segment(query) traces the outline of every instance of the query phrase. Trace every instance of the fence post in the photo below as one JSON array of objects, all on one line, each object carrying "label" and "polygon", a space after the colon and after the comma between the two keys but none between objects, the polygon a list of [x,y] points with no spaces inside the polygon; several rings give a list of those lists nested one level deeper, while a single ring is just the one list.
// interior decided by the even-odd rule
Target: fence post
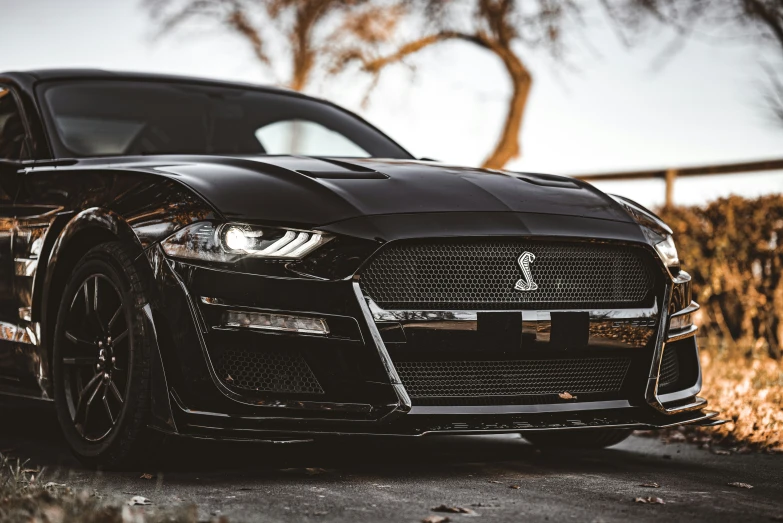
[{"label": "fence post", "polygon": [[665,207],[668,208],[672,207],[674,204],[673,197],[674,199],[674,185],[678,172],[676,169],[668,169],[665,174]]}]

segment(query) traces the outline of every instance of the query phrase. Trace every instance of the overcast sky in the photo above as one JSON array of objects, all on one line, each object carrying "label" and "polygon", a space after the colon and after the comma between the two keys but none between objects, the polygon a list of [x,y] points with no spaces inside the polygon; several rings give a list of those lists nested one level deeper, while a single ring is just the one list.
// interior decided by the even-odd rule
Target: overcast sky
[{"label": "overcast sky", "polygon": [[[567,174],[729,162],[783,157],[783,125],[772,120],[764,106],[761,60],[781,65],[757,47],[743,43],[719,44],[704,36],[690,41],[662,65],[656,59],[672,38],[664,30],[633,50],[623,48],[600,17],[591,17],[584,35],[593,48],[575,48],[572,56],[578,67],[575,72],[538,53],[526,57],[536,77],[522,138],[523,157],[506,166],[511,169]],[[197,35],[186,30],[172,37],[153,40],[149,19],[138,0],[0,0],[0,30],[4,43],[0,56],[0,71],[61,67],[88,67],[173,73],[266,83],[275,81],[256,63],[246,43],[215,30]],[[415,59],[416,74],[403,67],[388,70],[366,107],[361,106],[364,82],[351,76],[312,86],[311,93],[334,101],[360,113],[415,154],[466,165],[478,165],[491,149],[501,123],[510,86],[498,61],[468,44],[455,43],[431,48]],[[752,175],[678,180],[675,193],[676,203],[697,203],[733,192],[749,196],[783,191],[783,172]],[[647,205],[661,204],[663,197],[662,181],[601,183],[601,188],[629,196]]]}]

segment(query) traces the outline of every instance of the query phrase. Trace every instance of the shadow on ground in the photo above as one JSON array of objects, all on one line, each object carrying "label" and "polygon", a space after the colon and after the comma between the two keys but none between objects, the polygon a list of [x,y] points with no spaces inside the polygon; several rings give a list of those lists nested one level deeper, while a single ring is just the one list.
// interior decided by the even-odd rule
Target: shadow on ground
[{"label": "shadow on ground", "polygon": [[[716,455],[686,444],[664,445],[659,439],[634,437],[612,449],[602,451],[538,450],[517,436],[390,438],[340,438],[304,443],[222,443],[174,438],[164,441],[148,464],[134,471],[97,473],[85,469],[70,455],[62,439],[51,405],[26,402],[0,403],[0,450],[26,457],[76,486],[92,488],[112,496],[144,495],[160,503],[198,503],[203,516],[226,514],[234,521],[330,521],[418,521],[440,503],[467,506],[492,516],[492,521],[515,521],[521,514],[533,520],[576,518],[589,521],[682,519],[697,520],[750,520],[783,518],[783,457],[766,455]],[[667,504],[654,506],[634,501],[636,497],[661,497]],[[731,481],[753,484],[753,490],[730,487]],[[142,471],[153,476],[148,481],[140,477]],[[642,486],[654,482],[661,488]]]}]

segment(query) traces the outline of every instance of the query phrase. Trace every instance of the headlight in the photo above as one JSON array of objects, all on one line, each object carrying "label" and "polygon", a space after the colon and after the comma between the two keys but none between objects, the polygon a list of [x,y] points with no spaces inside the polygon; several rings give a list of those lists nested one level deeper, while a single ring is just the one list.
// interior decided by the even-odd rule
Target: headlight
[{"label": "headlight", "polygon": [[652,212],[633,201],[623,197],[615,195],[610,195],[615,201],[622,205],[640,226],[649,243],[653,245],[660,258],[668,268],[679,267],[680,263],[672,234],[671,228]]},{"label": "headlight", "polygon": [[171,257],[206,261],[227,262],[234,262],[247,257],[255,258],[289,260],[301,259],[332,238],[319,232],[263,227],[232,223],[217,225],[210,222],[200,222],[185,227],[162,242],[163,251]]},{"label": "headlight", "polygon": [[672,236],[668,235],[662,242],[656,243],[654,247],[661,259],[667,267],[678,267],[680,264],[676,247]]}]

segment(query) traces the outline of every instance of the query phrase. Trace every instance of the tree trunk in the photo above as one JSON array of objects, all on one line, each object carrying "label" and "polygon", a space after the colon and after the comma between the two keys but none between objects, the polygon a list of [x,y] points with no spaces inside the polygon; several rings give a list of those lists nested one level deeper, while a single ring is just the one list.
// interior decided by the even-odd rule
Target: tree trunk
[{"label": "tree trunk", "polygon": [[501,59],[508,73],[512,83],[512,94],[509,100],[507,112],[502,132],[493,151],[483,162],[482,167],[486,168],[501,169],[511,160],[520,156],[520,133],[532,84],[532,76],[518,57],[510,49],[497,47],[491,49]]}]

